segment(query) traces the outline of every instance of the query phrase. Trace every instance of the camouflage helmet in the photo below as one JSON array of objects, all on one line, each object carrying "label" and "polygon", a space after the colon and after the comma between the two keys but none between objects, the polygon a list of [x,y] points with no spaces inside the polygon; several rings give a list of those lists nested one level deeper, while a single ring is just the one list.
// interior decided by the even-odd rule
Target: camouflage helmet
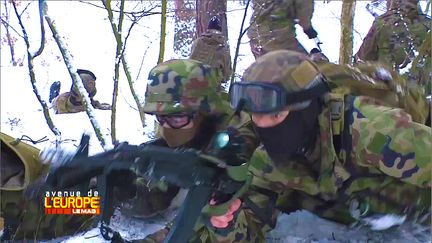
[{"label": "camouflage helmet", "polygon": [[[259,58],[249,67],[245,71],[243,75],[242,80],[247,82],[276,83],[282,86],[283,89],[288,93],[292,93],[305,91],[316,86],[317,82],[324,78],[315,63],[313,63],[309,57],[303,53],[287,50],[278,50],[267,53]],[[288,106],[285,108],[298,110],[306,108],[310,104],[310,100]]]},{"label": "camouflage helmet", "polygon": [[[96,82],[96,77],[91,71],[82,69],[77,69],[77,73],[78,73],[82,81],[84,86],[90,97],[94,97],[96,94],[96,85],[95,80]],[[73,97],[74,96],[78,96],[80,94],[79,93],[75,91],[73,83],[71,89]]]},{"label": "camouflage helmet", "polygon": [[222,99],[218,92],[219,88],[219,84],[216,72],[209,66],[198,61],[190,59],[174,59],[159,64],[150,71],[148,79],[149,79],[145,96],[146,101],[144,107],[144,112],[152,114],[170,114],[175,113],[200,111],[206,113],[212,113],[227,112],[228,103]]}]

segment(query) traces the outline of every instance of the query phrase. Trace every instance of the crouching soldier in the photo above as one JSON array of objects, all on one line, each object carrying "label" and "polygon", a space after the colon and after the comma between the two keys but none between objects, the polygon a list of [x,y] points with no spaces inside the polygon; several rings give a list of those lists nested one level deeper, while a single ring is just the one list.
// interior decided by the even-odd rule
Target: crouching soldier
[{"label": "crouching soldier", "polygon": [[[365,95],[348,94],[339,102],[333,102],[330,88],[338,81],[336,75],[333,80],[324,75],[310,59],[301,53],[288,51],[274,51],[262,56],[245,71],[242,82],[235,83],[231,90],[231,102],[234,107],[240,105],[251,114],[253,125],[265,150],[257,150],[250,163],[251,172],[255,175],[255,184],[268,187],[279,193],[278,208],[284,212],[291,212],[301,209],[308,210],[324,218],[347,224],[358,222],[370,225],[372,229],[381,230],[401,223],[409,218],[426,219],[430,216],[431,204],[431,134],[430,128],[412,121],[411,116],[402,109],[388,106],[378,98]],[[376,218],[382,214],[391,215],[387,225]],[[340,127],[336,121],[342,122]]]},{"label": "crouching soldier", "polygon": [[[81,100],[80,93],[75,89],[73,83],[70,90],[71,91],[63,93],[56,97],[53,101],[53,108],[56,114],[70,113],[74,113],[78,112],[85,111],[85,107]],[[80,76],[83,82],[83,84],[87,92],[88,92],[91,103],[94,108],[104,110],[110,110],[111,106],[106,103],[101,103],[98,101],[93,99],[96,94],[96,76],[92,72],[88,70],[78,69],[77,72]]]},{"label": "crouching soldier", "polygon": [[[154,115],[161,128],[161,137],[148,143],[156,145],[173,148],[191,148],[203,151],[210,143],[217,131],[224,130],[230,127],[235,128],[246,143],[245,150],[233,156],[232,161],[238,156],[247,161],[257,146],[255,135],[251,126],[250,118],[244,113],[234,115],[227,102],[217,90],[220,84],[215,71],[210,66],[197,61],[184,59],[186,60],[172,60],[159,64],[150,71],[149,77],[150,81],[146,90],[146,103],[144,109],[146,113]],[[257,204],[261,207],[263,199],[259,196],[248,192],[241,198],[234,198],[228,202],[228,198],[215,198],[210,204],[215,200],[216,204],[230,203],[228,210],[225,214],[216,216],[204,217],[195,225],[194,234],[190,242],[264,242],[264,233],[269,227],[258,218],[249,206]],[[178,187],[169,184],[164,187],[145,182],[146,188],[138,188],[135,198],[124,203],[121,210],[123,214],[136,217],[147,218],[165,212],[179,191]],[[140,242],[162,242],[169,232],[171,226],[169,224],[166,229],[156,232]]]}]

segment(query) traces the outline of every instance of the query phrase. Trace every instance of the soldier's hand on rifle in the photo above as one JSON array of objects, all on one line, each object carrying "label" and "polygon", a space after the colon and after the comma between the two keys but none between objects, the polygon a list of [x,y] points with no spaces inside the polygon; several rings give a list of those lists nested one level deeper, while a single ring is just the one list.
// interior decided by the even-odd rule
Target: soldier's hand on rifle
[{"label": "soldier's hand on rifle", "polygon": [[[228,227],[230,223],[234,220],[234,215],[239,209],[242,203],[241,199],[235,198],[237,199],[233,200],[229,207],[227,212],[223,215],[219,216],[212,216],[210,219],[211,225],[217,228],[224,228]],[[212,205],[216,204],[216,202],[213,198],[210,204]]]},{"label": "soldier's hand on rifle", "polygon": [[309,39],[313,39],[317,37],[318,35],[318,34],[315,29],[312,26],[308,29],[304,29],[304,33],[308,36]]}]

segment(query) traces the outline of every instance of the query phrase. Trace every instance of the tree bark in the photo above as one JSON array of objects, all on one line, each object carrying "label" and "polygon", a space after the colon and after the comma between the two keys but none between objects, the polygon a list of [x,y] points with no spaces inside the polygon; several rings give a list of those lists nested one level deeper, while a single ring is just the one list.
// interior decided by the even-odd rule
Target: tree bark
[{"label": "tree bark", "polygon": [[177,55],[181,58],[185,58],[189,57],[191,48],[195,33],[196,25],[195,19],[196,15],[195,0],[175,0],[175,8],[174,12],[175,16],[174,37],[174,50]]},{"label": "tree bark", "polygon": [[167,5],[167,1],[165,0],[161,0],[162,3],[161,8],[161,23],[160,42],[160,48],[158,60],[158,64],[163,62],[165,50],[166,29],[166,19]]},{"label": "tree bark", "polygon": [[198,37],[199,36],[206,31],[209,20],[215,15],[219,16],[222,23],[222,32],[228,40],[227,17],[226,13],[227,9],[227,0],[196,0],[197,24],[196,32]]},{"label": "tree bark", "polygon": [[355,6],[356,0],[343,0],[342,8],[341,21],[341,30],[340,47],[339,64],[352,64],[353,60],[353,25]]}]

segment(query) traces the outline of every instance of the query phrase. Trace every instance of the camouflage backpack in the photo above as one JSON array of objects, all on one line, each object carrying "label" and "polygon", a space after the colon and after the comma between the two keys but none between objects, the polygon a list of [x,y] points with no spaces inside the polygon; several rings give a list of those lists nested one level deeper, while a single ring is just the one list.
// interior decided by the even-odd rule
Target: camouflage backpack
[{"label": "camouflage backpack", "polygon": [[232,71],[231,66],[231,61],[230,57],[229,48],[225,37],[220,31],[216,30],[209,30],[204,33],[198,38],[194,41],[192,46],[190,58],[204,63],[211,66],[213,68],[218,71],[218,77],[221,83],[225,83],[230,77]]},{"label": "camouflage backpack", "polygon": [[329,84],[332,91],[329,97],[332,104],[333,129],[340,132],[342,128],[341,113],[343,110],[343,99],[348,93],[357,96],[369,96],[381,101],[390,107],[402,108],[411,115],[413,121],[423,124],[425,123],[429,114],[429,107],[426,99],[426,95],[423,88],[415,86],[410,86],[406,83],[405,79],[389,68],[379,63],[365,63],[354,66],[333,64],[334,63],[321,63],[317,65],[321,73],[328,78]]},{"label": "camouflage backpack", "polygon": [[1,143],[1,186],[0,190],[1,206],[0,216],[4,222],[4,227],[1,241],[6,240],[18,240],[29,239],[34,240],[49,239],[72,234],[85,229],[91,226],[93,222],[89,216],[73,215],[46,215],[43,206],[43,199],[36,196],[29,196],[33,193],[39,195],[39,193],[46,195],[42,191],[43,179],[46,175],[49,169],[48,164],[42,164],[39,159],[39,149],[12,137],[4,133],[0,133]]}]

